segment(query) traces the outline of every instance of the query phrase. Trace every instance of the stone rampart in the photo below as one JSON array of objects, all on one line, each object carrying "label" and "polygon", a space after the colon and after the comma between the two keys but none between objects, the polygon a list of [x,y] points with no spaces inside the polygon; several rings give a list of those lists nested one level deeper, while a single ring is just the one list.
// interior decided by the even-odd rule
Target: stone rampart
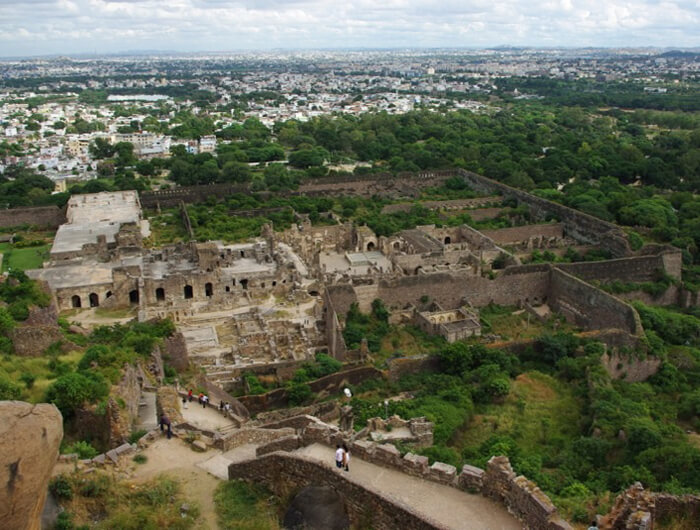
[{"label": "stone rampart", "polygon": [[563,224],[559,223],[553,224],[542,224],[519,226],[499,229],[483,230],[480,232],[499,245],[510,245],[528,241],[532,238],[550,238],[563,239]]},{"label": "stone rampart", "polygon": [[[349,443],[350,454],[365,461],[379,466],[393,469],[428,481],[445,485],[469,492],[479,492],[505,505],[509,511],[524,523],[525,528],[537,529],[566,530],[571,528],[558,514],[550,499],[533,483],[524,477],[515,475],[511,468],[508,458],[504,456],[492,457],[485,471],[473,466],[464,466],[459,474],[454,466],[438,462],[429,466],[427,457],[410,453],[402,455],[394,445],[355,440]],[[302,446],[319,443],[333,447],[337,443],[343,441],[343,434],[336,427],[318,422],[309,424],[300,437],[288,437],[284,440],[278,440],[275,445],[269,445],[269,449],[277,447],[283,450],[294,450]],[[247,478],[240,475],[235,463],[229,467],[229,478]],[[262,452],[269,453],[267,446]],[[322,469],[328,469],[318,464]]]},{"label": "stone rampart", "polygon": [[672,268],[666,270],[666,263],[662,254],[650,256],[638,256],[593,262],[562,263],[557,265],[558,268],[585,280],[590,281],[594,280],[604,282],[616,280],[621,280],[627,282],[645,282],[658,280],[660,271],[674,276],[679,272]]},{"label": "stone rampart", "polygon": [[245,444],[254,444],[263,446],[278,439],[295,435],[295,431],[293,428],[267,429],[251,427],[252,428],[244,428],[235,430],[225,435],[216,435],[214,441],[214,446],[219,449],[225,452]]},{"label": "stone rampart", "polygon": [[[340,371],[309,382],[308,385],[312,391],[316,393],[323,392],[329,394],[339,392],[345,386],[358,384],[366,379],[383,376],[382,372],[371,366],[361,366]],[[288,395],[287,390],[283,388],[279,388],[264,394],[244,396],[240,397],[239,401],[247,408],[250,413],[255,414],[271,408],[280,408],[288,405]]]},{"label": "stone rampart", "polygon": [[568,235],[581,242],[599,245],[608,250],[616,257],[622,257],[630,254],[631,250],[623,231],[615,225],[551,201],[546,200],[531,194],[469,171],[458,169],[457,172],[470,186],[474,190],[482,193],[501,194],[505,197],[514,197],[520,203],[528,205],[534,217],[538,219],[544,219],[549,215],[554,215],[565,225],[565,235]]},{"label": "stone rampart", "polygon": [[644,333],[639,316],[635,310],[630,305],[568,273],[553,267],[551,275],[549,303],[552,309],[562,314],[571,322],[587,330],[595,329],[614,328],[623,330],[631,335],[640,336]]},{"label": "stone rampart", "polygon": [[17,208],[0,210],[0,228],[6,228],[17,227],[23,225],[29,225],[55,229],[66,222],[65,210],[55,206]]},{"label": "stone rampart", "polygon": [[444,529],[442,525],[415,512],[412,507],[371,490],[350,474],[340,475],[332,469],[308,457],[280,452],[274,452],[256,459],[229,464],[229,479],[240,479],[266,484],[277,496],[286,497],[307,486],[314,485],[328,485],[338,492],[344,500],[351,524],[358,527],[369,527],[379,530],[393,530],[399,528],[407,530],[423,530]]}]

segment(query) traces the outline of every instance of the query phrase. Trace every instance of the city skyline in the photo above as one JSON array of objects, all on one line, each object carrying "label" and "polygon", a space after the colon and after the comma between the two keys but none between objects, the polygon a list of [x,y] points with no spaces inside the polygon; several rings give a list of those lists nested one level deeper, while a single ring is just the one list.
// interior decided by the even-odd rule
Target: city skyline
[{"label": "city skyline", "polygon": [[359,0],[344,2],[309,0],[274,0],[227,2],[220,0],[174,0],[166,4],[150,0],[29,0],[21,4],[0,0],[0,57],[67,54],[112,54],[138,50],[177,52],[200,52],[286,49],[415,48],[480,48],[506,45],[534,47],[660,47],[686,48],[700,46],[700,4],[694,1],[656,2],[641,0],[605,2],[597,0],[585,2],[573,0],[524,2],[510,1],[495,3],[479,0],[466,3],[453,0],[391,0],[381,3]]}]

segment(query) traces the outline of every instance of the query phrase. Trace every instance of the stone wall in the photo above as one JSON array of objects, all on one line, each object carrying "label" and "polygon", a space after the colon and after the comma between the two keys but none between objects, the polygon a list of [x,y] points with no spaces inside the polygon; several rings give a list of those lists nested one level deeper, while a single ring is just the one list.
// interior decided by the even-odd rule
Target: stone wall
[{"label": "stone wall", "polygon": [[55,206],[18,208],[0,210],[0,228],[6,228],[17,227],[21,225],[29,225],[55,229],[66,222],[65,210]]},{"label": "stone wall", "polygon": [[163,359],[178,372],[186,371],[189,367],[189,358],[185,338],[181,332],[174,332],[171,336],[164,339],[163,350]]},{"label": "stone wall", "polygon": [[672,276],[681,273],[671,265],[667,268],[667,262],[664,258],[664,254],[650,256],[638,256],[594,262],[564,263],[557,264],[558,268],[583,279],[587,281],[595,280],[605,282],[620,280],[627,282],[643,282],[656,281],[659,276],[659,271],[663,271]]},{"label": "stone wall", "polygon": [[[379,466],[395,469],[406,474],[473,493],[479,492],[505,505],[511,513],[523,522],[525,528],[536,530],[571,530],[570,526],[560,517],[550,499],[533,483],[524,477],[515,475],[506,456],[492,457],[485,471],[472,466],[465,466],[459,474],[454,466],[438,462],[428,466],[428,457],[407,453],[403,457],[395,445],[356,440],[348,442],[350,453],[356,457]],[[331,446],[344,440],[343,435],[336,427],[318,422],[310,422],[300,436],[292,436],[261,448],[260,454],[284,456],[280,453],[270,453],[273,448],[291,451],[303,446],[318,443]],[[296,461],[308,461],[298,455],[289,455],[284,464],[291,467],[282,473],[290,472],[292,476],[283,478],[293,480],[288,486],[292,491],[308,484],[299,481],[294,470]],[[248,475],[248,463],[229,465],[229,478],[253,478]],[[315,481],[325,469],[337,478],[337,473],[314,461],[319,470],[312,476]],[[258,458],[256,469],[265,478],[265,465]],[[332,484],[336,487],[343,487],[343,484]],[[271,480],[277,480],[272,474]]]},{"label": "stone wall", "polygon": [[587,330],[594,329],[614,328],[623,330],[634,336],[640,336],[644,333],[639,316],[634,308],[615,297],[561,270],[552,268],[549,303],[552,309],[562,314],[571,322]]},{"label": "stone wall", "polygon": [[637,358],[631,355],[622,355],[616,351],[612,353],[605,353],[602,357],[601,361],[604,367],[613,379],[629,382],[641,382],[646,380],[657,372],[662,363],[661,359],[655,357]]},{"label": "stone wall", "polygon": [[25,357],[36,357],[41,356],[48,347],[57,342],[64,340],[64,336],[59,327],[55,325],[40,325],[36,326],[28,325],[21,325],[14,328],[10,333],[10,338],[13,344],[15,354]]},{"label": "stone wall", "polygon": [[563,224],[559,223],[553,224],[542,224],[519,226],[499,229],[485,230],[480,231],[498,245],[511,245],[523,242],[527,242],[532,238],[540,238],[561,240],[563,237]]},{"label": "stone wall", "polygon": [[[367,379],[371,378],[382,377],[382,372],[371,366],[363,366],[359,367],[343,370],[318,379],[307,384],[314,393],[320,393],[331,394],[339,392],[347,385],[356,385]],[[263,394],[243,396],[238,399],[248,410],[252,415],[273,408],[280,408],[288,405],[288,398],[286,389],[280,388]]]},{"label": "stone wall", "polygon": [[240,446],[248,444],[265,445],[273,441],[286,437],[295,435],[295,429],[287,427],[278,429],[268,429],[251,427],[235,430],[225,435],[216,435],[214,442],[215,447],[225,452]]},{"label": "stone wall", "polygon": [[377,530],[394,530],[398,528],[405,530],[430,530],[443,528],[438,523],[428,520],[414,511],[410,506],[370,490],[350,474],[340,475],[335,471],[308,457],[280,452],[275,452],[256,459],[230,464],[229,469],[229,479],[242,479],[253,482],[266,484],[277,495],[284,498],[309,485],[327,485],[335,489],[345,502],[345,507],[353,527],[370,528]]},{"label": "stone wall", "polygon": [[584,243],[595,244],[610,251],[614,257],[623,257],[632,253],[624,233],[620,228],[613,224],[564,206],[541,198],[521,190],[516,189],[491,179],[459,168],[457,172],[469,184],[472,189],[478,192],[494,194],[501,194],[505,197],[514,197],[519,203],[526,204],[530,207],[531,213],[536,219],[544,219],[549,215],[553,215],[564,224],[566,235]]}]

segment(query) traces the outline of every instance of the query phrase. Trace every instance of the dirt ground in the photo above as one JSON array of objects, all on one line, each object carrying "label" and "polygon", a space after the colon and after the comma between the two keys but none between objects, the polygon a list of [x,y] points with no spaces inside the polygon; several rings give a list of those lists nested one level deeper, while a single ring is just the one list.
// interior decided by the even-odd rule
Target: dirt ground
[{"label": "dirt ground", "polygon": [[201,513],[199,529],[218,530],[217,519],[213,500],[214,492],[220,481],[196,465],[214,456],[214,452],[199,453],[194,451],[184,442],[174,438],[170,440],[164,439],[157,440],[142,452],[148,459],[144,464],[136,464],[132,462],[130,467],[132,471],[131,480],[135,482],[145,481],[161,474],[165,474],[176,479],[181,483],[186,496],[198,505]]}]

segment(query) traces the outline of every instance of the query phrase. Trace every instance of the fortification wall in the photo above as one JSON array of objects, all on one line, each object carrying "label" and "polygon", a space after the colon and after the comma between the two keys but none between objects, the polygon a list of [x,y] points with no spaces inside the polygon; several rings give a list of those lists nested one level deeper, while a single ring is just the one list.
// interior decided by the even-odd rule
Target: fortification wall
[{"label": "fortification wall", "polygon": [[561,223],[553,224],[540,224],[519,226],[500,229],[486,230],[482,230],[481,233],[499,245],[506,245],[526,242],[531,238],[539,238],[537,237],[562,239],[564,232],[564,225]]},{"label": "fortification wall", "polygon": [[24,224],[55,229],[66,222],[65,210],[55,206],[18,208],[0,210],[0,228],[5,228],[16,227]]},{"label": "fortification wall", "polygon": [[570,321],[587,330],[595,329],[612,328],[622,329],[632,335],[640,336],[643,331],[639,316],[633,308],[619,299],[557,268],[553,268],[551,273],[550,294],[549,302],[552,309],[561,313]]},{"label": "fortification wall", "polygon": [[663,271],[671,276],[680,275],[680,268],[676,269],[671,255],[668,259],[664,259],[665,254],[645,256],[638,256],[593,262],[564,263],[556,264],[558,268],[587,281],[595,280],[604,282],[616,280],[622,280],[628,282],[645,282],[658,280],[659,271]]},{"label": "fortification wall", "polygon": [[[422,297],[427,296],[445,309],[449,309],[461,306],[466,301],[478,308],[493,303],[503,305],[519,305],[526,301],[530,303],[537,303],[547,298],[549,283],[549,268],[535,265],[535,266],[512,267],[492,280],[484,277],[452,273],[442,273],[404,277],[394,280],[379,280],[377,295],[389,308],[401,308],[410,303],[419,306]],[[361,292],[369,288],[365,286],[356,286],[357,298],[362,298]]]},{"label": "fortification wall", "polygon": [[[533,483],[522,476],[516,476],[506,456],[496,456],[491,458],[485,471],[479,468],[467,465],[458,473],[456,467],[436,461],[429,466],[427,457],[410,453],[402,455],[394,445],[355,440],[349,443],[351,455],[378,466],[397,470],[408,475],[420,478],[428,482],[442,484],[472,494],[479,492],[502,504],[529,529],[571,530],[570,526],[558,514],[551,500]],[[280,440],[258,448],[258,455],[268,454],[291,457],[285,463],[291,475],[295,475],[296,467],[295,462],[311,463],[335,477],[340,478],[333,470],[315,461],[311,461],[300,455],[285,455],[279,452],[271,453],[271,449],[292,450],[315,443],[319,443],[332,447],[343,440],[343,434],[335,427],[318,422],[309,422],[300,436]],[[229,469],[229,478],[253,478],[249,476],[240,477],[240,464],[230,464]],[[304,484],[294,481],[291,487],[295,484],[302,488]],[[342,483],[331,486],[344,487]],[[346,479],[353,477],[343,474]],[[379,495],[376,491],[370,494]]]},{"label": "fortification wall", "polygon": [[230,464],[229,469],[229,479],[242,479],[266,484],[276,494],[284,498],[307,486],[314,485],[328,485],[338,492],[345,502],[345,506],[352,526],[369,527],[379,530],[393,530],[397,528],[409,530],[435,530],[443,528],[438,523],[428,520],[417,513],[409,506],[399,501],[370,490],[363,484],[352,476],[343,476],[314,460],[307,457],[280,452],[274,452],[256,459]]},{"label": "fortification wall", "polygon": [[458,173],[476,192],[501,194],[506,197],[514,197],[520,203],[526,204],[530,207],[532,215],[538,219],[545,219],[548,214],[556,216],[564,225],[566,234],[582,242],[599,245],[608,250],[617,258],[631,254],[631,250],[623,232],[620,228],[613,224],[564,206],[538,197],[521,190],[516,189],[491,179],[459,168]]}]

